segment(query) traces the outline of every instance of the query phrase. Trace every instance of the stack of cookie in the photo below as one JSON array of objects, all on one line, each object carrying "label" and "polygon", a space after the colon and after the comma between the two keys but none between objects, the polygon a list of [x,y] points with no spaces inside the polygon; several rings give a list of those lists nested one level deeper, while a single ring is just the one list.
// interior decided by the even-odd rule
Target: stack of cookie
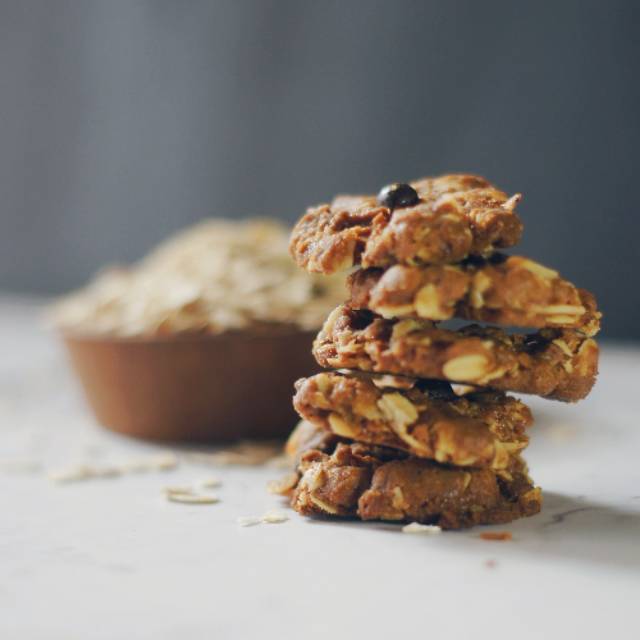
[{"label": "stack of cookie", "polygon": [[[601,319],[593,295],[561,278],[558,273],[527,258],[501,254],[496,251],[516,245],[523,227],[514,210],[520,195],[509,197],[482,178],[468,175],[449,175],[385,187],[377,196],[337,197],[331,204],[309,209],[293,230],[290,249],[298,264],[312,272],[328,274],[358,266],[348,279],[350,299],[331,313],[312,347],[318,364],[330,370],[297,382],[294,405],[303,420],[288,442],[289,452],[296,457],[298,471],[291,503],[301,513],[436,524],[446,529],[505,522],[540,511],[542,494],[529,477],[521,453],[528,443],[527,429],[533,421],[529,407],[504,392],[512,391],[572,402],[587,396],[597,375],[598,347],[593,339]],[[455,330],[437,323],[453,318],[535,329],[535,333],[509,333],[493,326],[468,325]]]}]

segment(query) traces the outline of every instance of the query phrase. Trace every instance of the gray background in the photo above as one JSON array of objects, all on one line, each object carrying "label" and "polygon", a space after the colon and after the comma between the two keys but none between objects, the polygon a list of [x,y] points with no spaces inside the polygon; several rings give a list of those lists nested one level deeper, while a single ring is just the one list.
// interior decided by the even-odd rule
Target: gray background
[{"label": "gray background", "polygon": [[525,239],[519,250],[561,270],[564,275],[595,291],[606,314],[604,336],[640,339],[640,296],[638,292],[638,150],[640,146],[640,2],[469,2],[156,1],[0,1],[0,290],[56,293],[82,283],[104,262],[135,259],[176,229],[206,216],[275,215],[291,222],[308,206],[341,191],[374,191],[387,182],[450,171],[477,171],[510,191],[524,192]]}]

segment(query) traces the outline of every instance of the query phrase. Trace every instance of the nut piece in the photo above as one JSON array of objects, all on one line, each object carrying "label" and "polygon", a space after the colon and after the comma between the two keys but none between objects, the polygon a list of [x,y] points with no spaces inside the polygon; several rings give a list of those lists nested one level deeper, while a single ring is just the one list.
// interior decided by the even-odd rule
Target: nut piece
[{"label": "nut piece", "polygon": [[484,299],[483,295],[490,287],[492,283],[491,279],[482,271],[478,271],[474,276],[472,282],[472,287],[470,293],[470,301],[473,308],[479,309],[483,307],[484,303]]},{"label": "nut piece", "polygon": [[416,311],[418,316],[434,320],[444,320],[450,317],[450,312],[446,309],[443,310],[440,301],[437,288],[434,284],[427,284],[420,289],[415,296],[414,303]]},{"label": "nut piece", "polygon": [[387,374],[373,375],[371,378],[372,383],[379,389],[391,388],[404,389],[410,389],[414,387],[417,379],[412,378]]},{"label": "nut piece", "polygon": [[549,305],[542,308],[541,311],[546,314],[551,314],[580,315],[584,314],[586,310],[584,306],[580,305],[556,304],[554,305]]},{"label": "nut piece", "polygon": [[410,401],[399,393],[386,393],[378,401],[378,406],[387,418],[395,424],[401,427],[411,424],[418,419],[418,411]]},{"label": "nut piece", "polygon": [[393,325],[391,341],[397,340],[407,335],[422,326],[420,322],[416,320],[410,319],[406,319],[398,322]]},{"label": "nut piece", "polygon": [[443,373],[446,378],[451,380],[476,381],[484,377],[489,371],[488,358],[481,354],[470,354],[456,357],[446,362],[442,367]]},{"label": "nut piece", "polygon": [[347,438],[354,438],[355,434],[353,428],[343,419],[335,413],[329,413],[328,420],[331,426],[333,432],[338,435]]}]

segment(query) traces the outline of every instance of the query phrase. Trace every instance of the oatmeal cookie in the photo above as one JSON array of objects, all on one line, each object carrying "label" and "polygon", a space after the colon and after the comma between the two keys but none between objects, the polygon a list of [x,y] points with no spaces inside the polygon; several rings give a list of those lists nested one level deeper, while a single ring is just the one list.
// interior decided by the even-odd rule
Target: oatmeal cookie
[{"label": "oatmeal cookie", "polygon": [[394,265],[386,269],[373,268],[358,270],[349,277],[350,305],[355,308],[367,308],[386,318],[419,318],[437,321],[454,317],[496,324],[537,328],[552,327],[576,329],[591,337],[599,331],[601,314],[597,309],[595,298],[586,290],[576,288],[573,284],[559,276],[558,272],[524,257],[495,254],[489,258],[469,259],[457,265],[434,265],[421,267]]},{"label": "oatmeal cookie", "polygon": [[315,450],[323,452],[333,451],[338,442],[343,440],[330,431],[318,428],[317,426],[302,418],[298,423],[289,436],[285,444],[284,450],[287,457],[293,464],[294,468],[298,464],[302,455],[309,450]]},{"label": "oatmeal cookie", "polygon": [[454,529],[483,524],[500,524],[538,513],[541,507],[541,492],[528,477],[526,466],[520,459],[519,468],[511,472],[505,470],[496,472],[488,469],[460,469],[413,457],[380,457],[379,450],[360,443],[347,444],[339,443],[332,454],[311,450],[303,455],[299,466],[300,478],[292,496],[292,507],[301,514],[313,516],[355,517],[365,520],[410,521],[437,525],[445,529]]},{"label": "oatmeal cookie", "polygon": [[352,309],[344,304],[332,312],[315,341],[313,350],[317,361],[323,368],[344,368],[436,379],[525,393],[566,401],[576,401],[586,396],[594,384],[598,365],[598,347],[594,340],[572,330],[543,329],[533,334],[508,334],[499,328],[470,325],[455,331],[438,327],[435,323],[425,320],[386,320],[369,311]]},{"label": "oatmeal cookie", "polygon": [[[294,406],[303,419],[321,429],[313,435],[317,441],[325,433],[364,443],[402,450],[415,456],[460,466],[487,467],[494,469],[506,469],[512,465],[515,454],[525,448],[529,442],[524,430],[532,423],[531,412],[523,403],[500,392],[479,391],[461,396],[455,394],[449,384],[436,381],[412,380],[413,387],[406,389],[389,386],[384,376],[374,376],[352,372],[348,374],[325,372],[297,381]],[[314,433],[308,428],[306,433]]]},{"label": "oatmeal cookie", "polygon": [[310,208],[293,229],[290,245],[291,254],[299,265],[311,272],[330,274],[356,265],[384,267],[394,264],[441,264],[457,262],[471,255],[486,255],[497,249],[515,246],[521,237],[522,223],[513,211],[521,196],[517,194],[510,197],[479,176],[452,174],[434,178],[425,178],[409,184],[395,186],[412,192],[415,198],[389,197],[390,191],[386,189],[385,196],[337,196],[332,203]]}]

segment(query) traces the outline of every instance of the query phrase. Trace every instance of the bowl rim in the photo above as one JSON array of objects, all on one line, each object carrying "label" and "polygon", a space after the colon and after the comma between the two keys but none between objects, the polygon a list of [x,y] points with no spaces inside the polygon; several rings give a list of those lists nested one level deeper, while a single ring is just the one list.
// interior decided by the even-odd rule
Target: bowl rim
[{"label": "bowl rim", "polygon": [[294,324],[274,323],[246,329],[229,329],[216,333],[210,333],[205,330],[191,330],[170,334],[161,335],[155,334],[142,334],[126,335],[93,333],[69,328],[57,327],[57,332],[65,342],[88,344],[92,343],[115,344],[173,344],[199,342],[216,342],[232,340],[246,341],[255,339],[276,338],[288,338],[300,336],[309,336],[313,338],[318,332],[320,328],[314,329],[303,329]]}]

